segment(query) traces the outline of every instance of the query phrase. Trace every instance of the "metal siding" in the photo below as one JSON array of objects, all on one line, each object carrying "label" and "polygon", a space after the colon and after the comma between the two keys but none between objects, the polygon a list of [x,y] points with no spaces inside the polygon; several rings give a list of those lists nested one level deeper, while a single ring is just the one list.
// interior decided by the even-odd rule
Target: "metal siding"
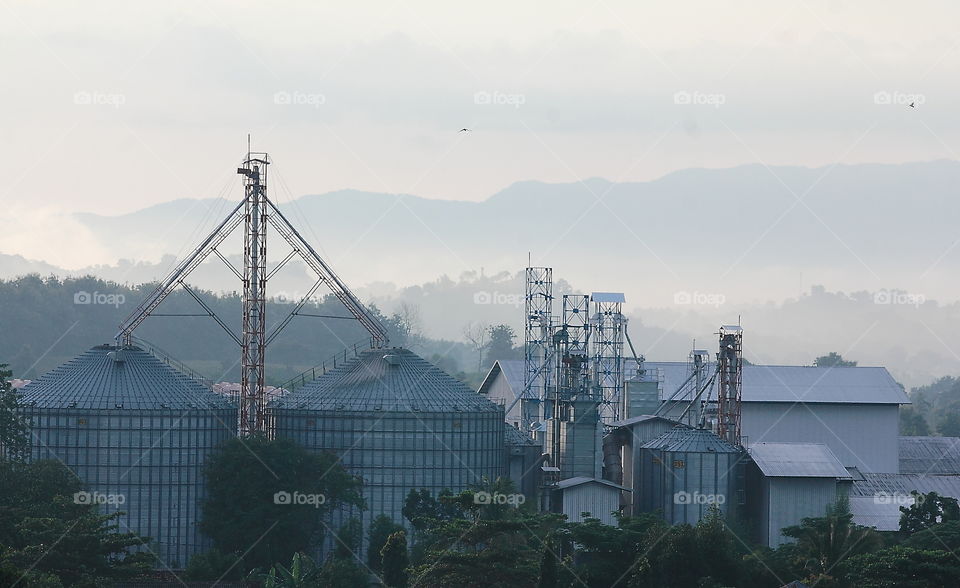
[{"label": "metal siding", "polygon": [[613,526],[618,524],[612,513],[619,510],[620,492],[614,488],[594,483],[586,483],[563,490],[563,513],[567,515],[569,522],[579,522],[583,520],[581,512],[589,512],[591,516],[600,520],[605,524]]},{"label": "metal siding", "polygon": [[768,493],[766,497],[768,501],[765,510],[767,514],[767,546],[775,547],[793,540],[782,535],[781,530],[785,527],[799,524],[804,517],[820,517],[824,515],[828,505],[833,504],[837,499],[837,485],[835,480],[826,478],[768,478],[767,483]]},{"label": "metal siding", "polygon": [[828,446],[845,467],[857,467],[863,471],[897,473],[899,466],[898,449],[899,410],[897,405],[826,404],[744,403],[742,410],[743,433],[748,443],[766,442],[793,442],[822,443]]}]

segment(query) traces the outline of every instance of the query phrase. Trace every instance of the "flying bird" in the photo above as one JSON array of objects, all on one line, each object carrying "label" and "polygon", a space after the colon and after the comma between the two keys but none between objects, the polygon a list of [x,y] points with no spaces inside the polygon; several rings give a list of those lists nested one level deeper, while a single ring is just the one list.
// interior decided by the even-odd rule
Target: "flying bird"
[{"label": "flying bird", "polygon": [[466,128],[462,128],[458,133],[465,132],[471,132],[471,129]]},{"label": "flying bird", "polygon": [[915,108],[915,103],[913,102],[912,101],[909,105],[909,107],[914,108]]}]

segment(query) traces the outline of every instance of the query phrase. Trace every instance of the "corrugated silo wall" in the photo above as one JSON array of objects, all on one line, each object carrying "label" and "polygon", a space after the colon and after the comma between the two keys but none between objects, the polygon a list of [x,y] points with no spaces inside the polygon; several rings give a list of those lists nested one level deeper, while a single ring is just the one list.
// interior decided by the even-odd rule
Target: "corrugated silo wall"
[{"label": "corrugated silo wall", "polygon": [[641,511],[651,512],[661,510],[666,521],[672,524],[690,523],[695,524],[706,515],[711,505],[716,504],[727,517],[736,515],[742,487],[741,470],[743,466],[740,453],[704,452],[673,452],[644,448],[641,452],[640,462],[641,470],[639,489],[641,495],[639,501]]},{"label": "corrugated silo wall", "polygon": [[[159,558],[158,568],[184,569],[191,556],[211,548],[210,542],[199,531],[200,510],[205,494],[202,472],[207,456],[217,447],[235,434],[236,411],[228,409],[179,411],[173,410],[121,410],[44,409],[27,407],[22,414],[30,419],[32,432],[32,458],[59,460],[72,470],[89,489],[91,502],[100,503],[103,513],[126,512],[119,519],[120,531],[132,531],[151,538],[150,550]],[[116,497],[106,504],[110,494]],[[115,504],[122,497],[122,504]]]},{"label": "corrugated silo wall", "polygon": [[[401,514],[405,499],[411,489],[427,488],[436,496],[443,488],[457,492],[479,482],[483,476],[492,480],[506,473],[504,459],[504,415],[503,410],[477,413],[459,412],[384,412],[316,411],[271,408],[276,437],[291,439],[309,450],[334,452],[347,470],[363,478],[363,492],[367,508],[363,512],[350,508],[335,512],[327,524],[334,533],[350,517],[360,518],[364,529],[364,540],[361,546],[361,555],[365,555],[367,548],[366,539],[371,521],[380,514],[385,514],[412,532],[412,528]],[[331,536],[328,532],[319,556],[324,556],[331,546]]]}]

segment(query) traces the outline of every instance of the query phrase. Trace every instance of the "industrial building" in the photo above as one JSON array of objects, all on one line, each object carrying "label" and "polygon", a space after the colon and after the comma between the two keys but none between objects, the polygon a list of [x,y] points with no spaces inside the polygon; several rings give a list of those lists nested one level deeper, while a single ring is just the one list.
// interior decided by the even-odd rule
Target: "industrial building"
[{"label": "industrial building", "polygon": [[31,424],[32,459],[54,459],[63,463],[87,485],[90,493],[74,497],[80,503],[101,504],[106,513],[124,511],[119,520],[120,531],[132,531],[151,538],[150,550],[171,567],[185,566],[190,556],[211,547],[198,528],[200,506],[204,497],[203,465],[215,448],[235,434],[237,407],[208,389],[203,382],[173,367],[167,360],[137,346],[121,348],[108,344],[95,347],[22,387],[24,414]]},{"label": "industrial building", "polygon": [[365,529],[379,514],[385,514],[398,523],[408,525],[401,512],[410,489],[428,489],[436,496],[444,489],[459,492],[486,479],[492,481],[505,474],[505,426],[502,407],[484,399],[462,383],[405,348],[363,350],[317,379],[277,400],[267,410],[275,437],[291,439],[309,450],[333,452],[348,471],[359,476],[363,482],[362,491],[367,508],[360,513],[349,509],[337,514],[330,525],[334,530],[350,515],[361,519]]}]

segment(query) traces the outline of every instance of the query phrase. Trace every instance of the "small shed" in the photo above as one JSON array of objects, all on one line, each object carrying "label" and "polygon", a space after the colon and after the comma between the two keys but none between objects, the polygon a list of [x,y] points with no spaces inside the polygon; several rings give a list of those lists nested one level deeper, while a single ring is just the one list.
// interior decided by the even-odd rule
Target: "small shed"
[{"label": "small shed", "polygon": [[620,511],[620,496],[622,492],[630,492],[628,488],[603,479],[583,477],[575,477],[560,481],[553,490],[555,499],[553,503],[556,512],[566,514],[569,522],[581,522],[584,518],[583,513],[588,513],[591,517],[599,519],[602,523],[613,526],[617,525],[617,520],[612,513]]}]

